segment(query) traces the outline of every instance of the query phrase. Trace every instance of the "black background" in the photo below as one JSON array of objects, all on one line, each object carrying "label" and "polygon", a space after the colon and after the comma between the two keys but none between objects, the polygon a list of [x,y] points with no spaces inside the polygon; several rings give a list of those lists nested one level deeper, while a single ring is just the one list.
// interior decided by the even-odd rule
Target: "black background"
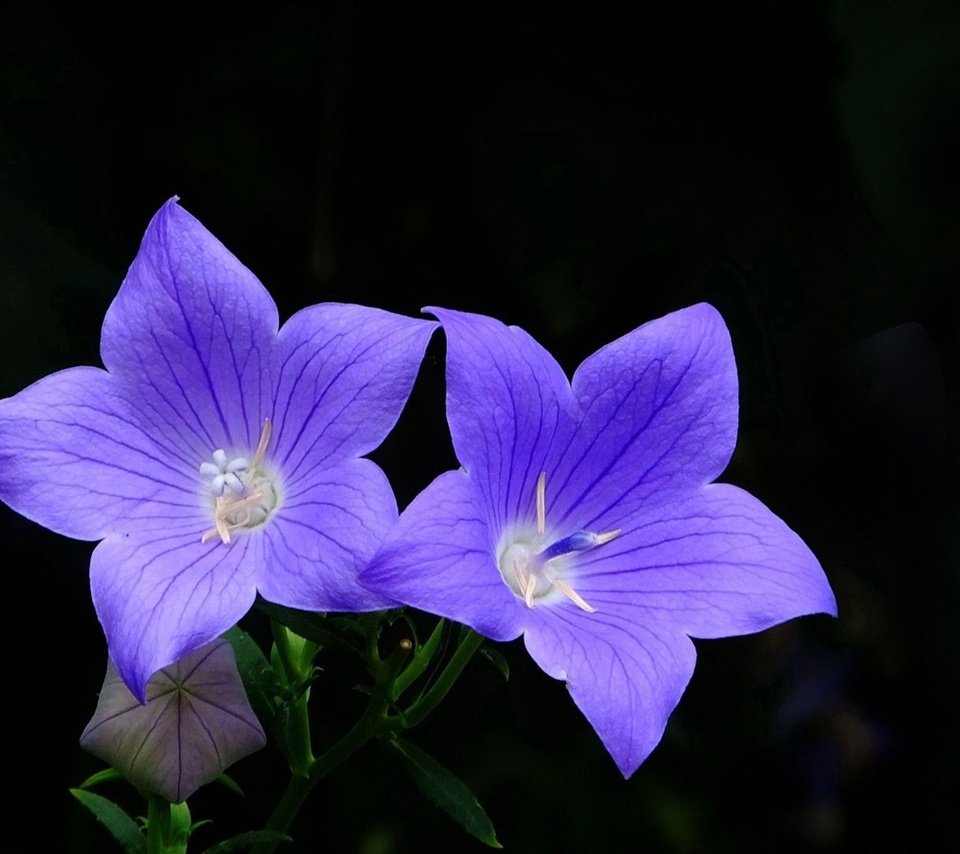
[{"label": "black background", "polygon": [[[258,275],[286,315],[320,300],[364,303],[412,315],[428,303],[479,311],[525,327],[571,371],[591,351],[649,319],[704,299],[716,305],[730,326],[742,381],[738,451],[723,478],[751,490],[796,529],[819,556],[838,596],[840,619],[813,616],[752,637],[698,643],[699,666],[658,750],[626,783],[562,688],[529,662],[520,643],[501,647],[513,668],[509,683],[479,660],[414,738],[473,787],[509,852],[839,850],[910,846],[919,836],[956,843],[958,530],[957,455],[949,434],[957,414],[958,320],[952,297],[960,275],[960,8],[954,2],[740,2],[659,4],[616,14],[595,3],[541,7],[483,2],[412,2],[376,9],[347,3],[137,7],[137,22],[30,3],[4,9],[0,37],[0,396],[62,367],[98,363],[99,326],[152,213],[173,194]],[[100,766],[76,745],[102,677],[106,651],[87,591],[89,545],[64,540],[0,507],[4,544],[5,777],[16,793],[6,799],[4,840],[16,850],[108,851],[109,839],[66,791]],[[416,792],[388,758],[371,747],[321,785],[301,815],[295,851],[391,852],[482,849]],[[437,335],[399,428],[376,454],[404,505],[437,474],[455,465],[443,419],[442,336]],[[233,768],[248,798],[211,787],[191,799],[195,818],[213,818],[194,849],[260,821],[285,779],[279,761],[265,752]],[[359,700],[347,690],[354,675],[328,659],[314,698],[321,743],[345,728]],[[118,785],[101,791],[140,809]]]}]

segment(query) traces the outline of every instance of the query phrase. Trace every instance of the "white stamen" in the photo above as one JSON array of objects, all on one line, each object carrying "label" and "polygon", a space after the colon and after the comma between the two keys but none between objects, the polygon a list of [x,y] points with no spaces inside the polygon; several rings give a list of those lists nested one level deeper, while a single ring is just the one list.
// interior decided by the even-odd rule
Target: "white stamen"
[{"label": "white stamen", "polygon": [[546,517],[545,494],[545,480],[546,474],[543,470],[538,477],[536,489],[537,523],[537,531],[539,535],[545,534]]},{"label": "white stamen", "polygon": [[513,562],[513,566],[518,586],[523,597],[526,598],[527,582],[520,565],[519,561],[515,560]]},{"label": "white stamen", "polygon": [[214,528],[204,533],[200,540],[204,543],[218,536],[223,544],[231,543],[231,532],[240,529],[257,527],[267,520],[277,505],[278,497],[277,489],[270,475],[262,469],[272,430],[271,420],[266,418],[259,442],[251,465],[246,457],[236,457],[229,460],[224,449],[216,449],[212,455],[214,463],[205,462],[200,465],[200,474],[210,478],[210,491],[216,496],[213,507]]},{"label": "white stamen", "polygon": [[616,530],[596,535],[597,539],[596,546],[602,545],[616,538],[622,533],[622,529],[618,529]]},{"label": "white stamen", "polygon": [[266,417],[259,442],[254,457],[253,465],[256,469],[262,464],[267,447],[272,434],[272,423],[270,419]]},{"label": "white stamen", "polygon": [[589,613],[595,613],[596,609],[588,604],[578,593],[565,582],[559,579],[553,582],[557,588],[580,608]]},{"label": "white stamen", "polygon": [[577,531],[560,539],[546,537],[546,504],[545,489],[546,473],[541,471],[536,484],[536,535],[528,533],[505,542],[500,554],[499,567],[504,580],[517,596],[530,608],[540,603],[556,601],[557,597],[550,595],[555,589],[586,613],[595,613],[596,609],[585,600],[564,577],[572,570],[578,555],[610,542],[622,533],[620,529],[597,534],[587,531]]}]

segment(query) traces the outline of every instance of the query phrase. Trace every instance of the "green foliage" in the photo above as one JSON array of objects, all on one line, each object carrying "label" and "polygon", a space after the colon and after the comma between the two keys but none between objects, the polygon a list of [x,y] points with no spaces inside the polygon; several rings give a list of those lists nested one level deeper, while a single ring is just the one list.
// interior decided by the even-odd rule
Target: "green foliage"
[{"label": "green foliage", "polygon": [[95,773],[89,777],[80,785],[79,789],[89,789],[102,783],[125,779],[115,768],[107,768]]},{"label": "green foliage", "polygon": [[207,849],[203,854],[230,854],[230,852],[240,852],[249,850],[253,846],[259,844],[275,844],[292,841],[291,837],[283,833],[269,830],[258,830],[242,833],[222,841]]},{"label": "green foliage", "polygon": [[509,666],[504,656],[497,649],[485,645],[479,649],[479,654],[489,661],[501,674],[506,682],[509,680]]},{"label": "green foliage", "polygon": [[273,720],[275,713],[275,698],[279,692],[278,679],[270,663],[258,645],[246,632],[235,626],[226,632],[223,637],[233,648],[240,676],[252,707],[259,720],[266,726]]},{"label": "green foliage", "polygon": [[78,788],[70,789],[71,794],[93,814],[107,829],[127,854],[147,854],[147,842],[136,821],[114,802],[100,795]]},{"label": "green foliage", "polygon": [[434,802],[469,833],[483,843],[493,848],[502,848],[496,837],[492,823],[472,792],[462,781],[420,748],[402,739],[395,738],[386,742],[404,761],[404,767],[425,796]]},{"label": "green foliage", "polygon": [[352,655],[363,655],[363,650],[343,635],[339,630],[342,626],[349,629],[344,620],[327,619],[323,614],[305,612],[267,602],[258,599],[256,608],[272,620],[285,626],[301,637],[314,642],[321,647],[350,653]]}]

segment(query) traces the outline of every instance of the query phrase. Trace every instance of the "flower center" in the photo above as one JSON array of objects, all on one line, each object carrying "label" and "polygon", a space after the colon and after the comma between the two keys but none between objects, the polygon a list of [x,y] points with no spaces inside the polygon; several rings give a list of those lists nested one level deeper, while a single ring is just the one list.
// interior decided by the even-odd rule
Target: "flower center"
[{"label": "flower center", "polygon": [[621,534],[619,530],[599,534],[582,530],[576,531],[565,537],[548,542],[546,527],[545,472],[541,472],[537,482],[537,529],[535,534],[523,534],[507,538],[500,547],[499,570],[508,587],[531,608],[538,603],[555,598],[555,592],[562,594],[583,610],[592,613],[596,610],[579,595],[565,578],[571,567],[570,558],[608,542]]},{"label": "flower center", "polygon": [[223,544],[231,543],[231,531],[255,529],[265,523],[278,504],[279,492],[272,476],[262,466],[272,430],[270,418],[264,420],[264,427],[251,464],[244,456],[229,459],[223,449],[216,449],[212,455],[213,462],[204,462],[199,466],[200,473],[209,479],[210,493],[215,526],[201,536],[201,543],[218,536]]}]

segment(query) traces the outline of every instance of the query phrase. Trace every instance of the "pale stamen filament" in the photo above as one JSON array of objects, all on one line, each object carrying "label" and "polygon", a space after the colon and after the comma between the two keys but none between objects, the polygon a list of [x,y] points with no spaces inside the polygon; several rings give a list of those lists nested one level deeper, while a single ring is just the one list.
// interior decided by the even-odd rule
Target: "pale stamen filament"
[{"label": "pale stamen filament", "polygon": [[527,592],[527,581],[519,562],[520,561],[514,560],[513,562],[513,566],[518,586],[523,597],[526,598]]},{"label": "pale stamen filament", "polygon": [[595,613],[597,609],[590,605],[572,588],[565,582],[559,579],[554,581],[554,585],[581,609],[589,613]]},{"label": "pale stamen filament", "polygon": [[[607,543],[622,534],[620,529],[597,534],[583,530],[577,531],[542,548],[535,554],[512,560],[512,569],[520,596],[529,608],[534,608],[538,585],[541,576],[548,583],[547,594],[553,586],[579,608],[588,613],[595,613],[596,609],[585,600],[568,582],[556,577],[557,569],[546,570],[554,562],[571,555],[580,554]],[[546,531],[546,506],[545,487],[546,473],[542,470],[536,482],[536,515],[537,537],[541,543]]]},{"label": "pale stamen filament", "polygon": [[265,418],[261,436],[253,460],[253,468],[258,468],[263,462],[266,450],[272,434],[272,422],[270,418]]},{"label": "pale stamen filament", "polygon": [[[220,537],[221,541],[227,545],[231,542],[230,531],[245,527],[249,524],[252,516],[251,510],[264,498],[264,492],[256,491],[245,497],[238,500],[228,499],[221,496],[216,499],[214,517],[215,527],[202,535],[200,542],[204,543],[216,536]],[[238,519],[236,515],[239,511],[242,515]],[[234,521],[230,521],[230,517],[234,517]]]},{"label": "pale stamen filament", "polygon": [[542,536],[545,532],[546,518],[545,483],[546,472],[542,471],[538,478],[536,489],[537,533]]}]

